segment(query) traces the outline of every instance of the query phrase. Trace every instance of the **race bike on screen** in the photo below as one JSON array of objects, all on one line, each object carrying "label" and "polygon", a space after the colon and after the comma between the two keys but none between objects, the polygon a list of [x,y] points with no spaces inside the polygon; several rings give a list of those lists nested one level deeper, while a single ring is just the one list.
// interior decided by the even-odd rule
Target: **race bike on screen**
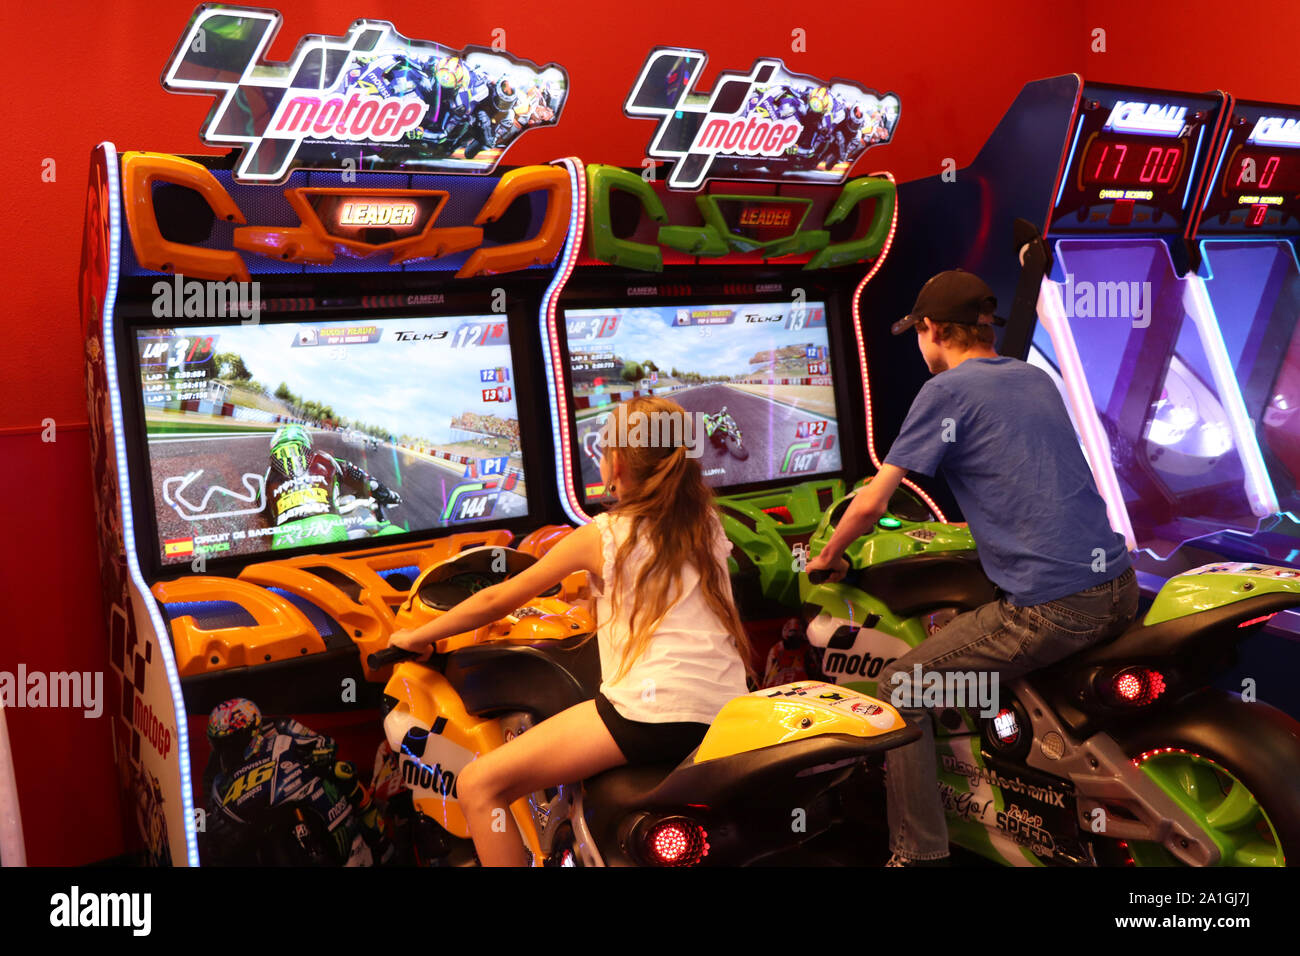
[{"label": "race bike on screen", "polygon": [[[512,803],[509,811],[536,866],[654,866],[735,865],[796,859],[821,851],[806,845],[842,819],[838,789],[857,767],[883,751],[918,738],[892,707],[857,692],[818,681],[800,681],[732,699],[719,713],[698,748],[680,762],[625,766],[528,795]],[[592,617],[586,608],[561,599],[572,591],[567,580],[496,623],[438,641],[428,662],[413,662],[411,653],[391,646],[368,658],[374,670],[397,661],[383,695],[385,736],[398,761],[420,831],[408,838],[422,862],[471,865],[477,860],[457,795],[457,780],[466,764],[562,710],[595,696],[602,672]],[[521,550],[481,547],[425,570],[397,614],[397,627],[413,628],[447,611],[473,593],[521,572],[537,559]]]},{"label": "race bike on screen", "polygon": [[354,866],[391,862],[394,852],[369,795],[351,763],[337,760],[337,746],[331,738],[315,733],[295,720],[264,718],[252,700],[237,698],[219,704],[210,714],[207,733],[213,751],[204,774],[203,788],[207,803],[202,853],[207,862],[221,865]]},{"label": "race bike on screen", "polygon": [[714,415],[704,414],[706,435],[715,447],[729,452],[740,461],[749,458],[749,450],[744,447],[741,430],[724,405],[720,412]]},{"label": "race bike on screen", "polygon": [[[1281,866],[1300,857],[1300,724],[1268,705],[1208,688],[1212,680],[1232,667],[1236,645],[1277,613],[1300,604],[1300,573],[1288,568],[1228,563],[1204,566],[1169,579],[1145,613],[1121,635],[999,687],[995,716],[979,716],[992,708],[940,708],[933,711],[939,778],[951,844],[1009,865],[1105,865]],[[836,584],[823,571],[801,576],[800,587],[810,643],[820,650],[823,679],[890,699],[874,680],[884,666],[916,646],[956,615],[994,599],[994,590],[978,562],[973,538],[965,527],[937,522],[919,501],[900,489],[872,531],[855,541],[845,553],[852,570]],[[811,553],[821,551],[848,506],[851,495],[831,506],[811,540]]]},{"label": "race bike on screen", "polygon": [[[351,462],[313,448],[313,439],[305,426],[284,425],[273,434],[270,447],[271,466],[266,474],[267,514],[274,527],[271,548],[276,550],[402,533],[403,529],[389,522],[385,508],[401,504],[401,497]],[[366,441],[378,444],[377,439],[367,436]]]}]

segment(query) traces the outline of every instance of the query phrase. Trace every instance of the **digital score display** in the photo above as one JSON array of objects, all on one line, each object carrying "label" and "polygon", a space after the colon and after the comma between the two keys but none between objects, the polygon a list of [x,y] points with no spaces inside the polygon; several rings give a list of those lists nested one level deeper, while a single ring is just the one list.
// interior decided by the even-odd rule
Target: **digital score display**
[{"label": "digital score display", "polygon": [[1205,180],[1205,166],[1226,100],[1222,93],[1201,95],[1090,84],[1085,87],[1069,134],[1068,147],[1049,224],[1049,234],[1183,235],[1188,230],[1199,185]]},{"label": "digital score display", "polygon": [[1300,192],[1300,150],[1285,152],[1275,148],[1263,149],[1257,148],[1241,148],[1226,166],[1222,180],[1222,187],[1227,191],[1274,192],[1283,194]]},{"label": "digital score display", "polygon": [[1165,144],[1138,137],[1099,136],[1091,143],[1083,159],[1082,168],[1085,185],[1103,185],[1133,187],[1162,187],[1166,192],[1175,189],[1182,177],[1186,152],[1181,142]]},{"label": "digital score display", "polygon": [[1258,102],[1238,101],[1234,107],[1215,168],[1215,178],[1204,199],[1197,235],[1300,235],[1300,108]]}]

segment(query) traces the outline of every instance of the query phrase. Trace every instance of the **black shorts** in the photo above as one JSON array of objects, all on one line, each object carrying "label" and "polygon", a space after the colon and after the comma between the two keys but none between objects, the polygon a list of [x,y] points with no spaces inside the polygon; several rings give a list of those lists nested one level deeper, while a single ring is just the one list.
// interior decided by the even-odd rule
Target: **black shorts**
[{"label": "black shorts", "polygon": [[602,692],[595,696],[596,708],[605,725],[629,764],[679,762],[698,746],[709,728],[708,724],[697,722],[672,722],[662,723],[633,721],[621,716]]}]

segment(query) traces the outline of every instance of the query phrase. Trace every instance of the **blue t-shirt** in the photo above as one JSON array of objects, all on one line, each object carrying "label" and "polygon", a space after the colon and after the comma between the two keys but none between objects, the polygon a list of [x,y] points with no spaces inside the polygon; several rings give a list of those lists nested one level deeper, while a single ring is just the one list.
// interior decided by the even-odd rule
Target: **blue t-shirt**
[{"label": "blue t-shirt", "polygon": [[932,477],[939,467],[970,526],[984,571],[1014,605],[1033,605],[1055,600],[1112,580],[1131,565],[1124,538],[1110,528],[1106,511],[1055,383],[1044,371],[1019,360],[1003,357],[968,359],[924,383],[884,463]]}]

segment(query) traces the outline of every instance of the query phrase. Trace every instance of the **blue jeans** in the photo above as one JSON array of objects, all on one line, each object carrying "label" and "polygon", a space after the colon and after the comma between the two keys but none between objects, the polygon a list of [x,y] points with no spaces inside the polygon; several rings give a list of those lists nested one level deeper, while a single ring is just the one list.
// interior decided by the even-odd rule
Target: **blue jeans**
[{"label": "blue jeans", "polygon": [[[1035,606],[1016,606],[1000,599],[955,617],[946,627],[880,671],[877,696],[888,701],[897,686],[891,678],[898,673],[912,675],[917,664],[924,675],[970,672],[998,675],[998,687],[1122,632],[1131,624],[1137,614],[1139,590],[1131,567],[1110,581],[1062,599]],[[886,794],[892,853],[913,860],[932,860],[948,855],[948,835],[938,781],[932,718],[924,708],[899,708],[904,720],[921,725],[922,737],[914,743],[890,751],[887,757]]]}]

